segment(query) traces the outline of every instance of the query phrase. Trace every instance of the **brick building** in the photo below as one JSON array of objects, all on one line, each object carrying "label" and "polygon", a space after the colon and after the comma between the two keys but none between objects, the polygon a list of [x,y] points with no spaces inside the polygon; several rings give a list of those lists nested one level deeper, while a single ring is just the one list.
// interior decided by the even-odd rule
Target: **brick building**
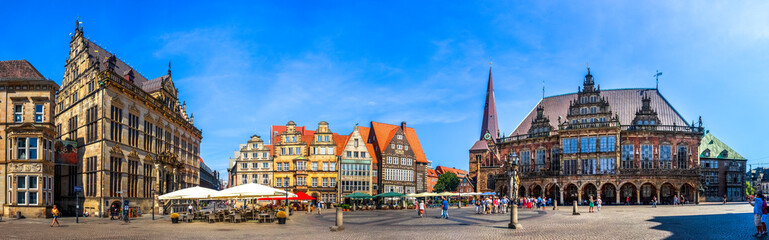
[{"label": "brick building", "polygon": [[426,192],[434,192],[434,187],[437,183],[439,177],[435,169],[430,168],[426,168]]},{"label": "brick building", "polygon": [[727,145],[714,136],[708,131],[703,137],[699,148],[700,166],[703,182],[705,192],[703,197],[705,201],[713,201],[718,202],[723,201],[723,197],[727,195],[727,201],[745,201],[745,194],[746,181],[745,176],[747,160]]},{"label": "brick building", "polygon": [[396,192],[405,194],[414,193],[426,192],[425,171],[426,173],[427,160],[423,151],[415,130],[407,126],[403,121],[400,126],[375,122],[371,121],[371,131],[367,142],[373,144],[375,153],[373,161],[374,172],[378,172],[373,176],[375,184],[374,189],[375,193]]},{"label": "brick building", "polygon": [[561,202],[582,201],[592,197],[601,197],[605,203],[625,203],[627,198],[631,204],[648,203],[655,195],[661,203],[671,203],[674,195],[682,195],[690,202],[698,202],[700,183],[698,147],[703,134],[701,120],[698,125],[687,123],[683,118],[656,89],[628,89],[602,90],[595,83],[589,69],[577,93],[544,97],[513,131],[509,136],[495,137],[497,129],[493,97],[493,83],[490,71],[488,84],[486,105],[480,138],[470,149],[470,176],[476,184],[476,191],[493,191],[505,195],[508,191],[509,176],[505,174],[507,161],[514,158],[518,160],[520,182],[517,191],[518,196],[541,196],[550,197]]}]

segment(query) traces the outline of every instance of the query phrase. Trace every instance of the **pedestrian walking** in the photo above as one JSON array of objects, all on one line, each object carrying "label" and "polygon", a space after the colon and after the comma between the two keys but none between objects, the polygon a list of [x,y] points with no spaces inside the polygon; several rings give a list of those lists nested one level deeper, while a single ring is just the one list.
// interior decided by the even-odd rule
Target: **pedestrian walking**
[{"label": "pedestrian walking", "polygon": [[473,199],[473,202],[475,206],[476,210],[476,214],[480,214],[481,206],[480,201],[476,201],[474,197]]},{"label": "pedestrian walking", "polygon": [[680,199],[681,201],[681,205],[684,205],[686,203],[684,195],[681,195]]},{"label": "pedestrian walking", "polygon": [[630,200],[628,195],[626,198],[626,204],[624,205],[630,205],[629,202],[630,204]]},{"label": "pedestrian walking", "polygon": [[678,204],[678,199],[677,195],[674,195],[673,202],[674,206],[677,206]]},{"label": "pedestrian walking", "polygon": [[597,211],[600,213],[602,205],[602,201],[600,196],[598,196],[596,203],[597,201]]},{"label": "pedestrian walking", "polygon": [[723,201],[724,206],[727,202],[727,195],[724,195],[723,200]]},{"label": "pedestrian walking", "polygon": [[321,215],[321,212],[322,204],[319,200],[317,203],[318,216],[319,215]]},{"label": "pedestrian walking", "polygon": [[652,199],[652,207],[655,208],[657,207],[657,199],[655,195]]},{"label": "pedestrian walking", "polygon": [[419,208],[418,212],[420,217],[423,217],[425,209],[425,205],[423,201],[419,201]]},{"label": "pedestrian walking", "polygon": [[753,235],[756,237],[760,237],[766,234],[766,226],[764,221],[761,220],[766,220],[765,214],[767,213],[766,204],[762,193],[758,193],[752,200],[748,199],[749,204],[753,207],[754,219],[754,224],[756,227],[757,232]]},{"label": "pedestrian walking", "polygon": [[592,213],[594,210],[594,203],[595,205],[594,200],[592,194],[589,198],[589,213]]},{"label": "pedestrian walking", "polygon": [[449,205],[448,201],[444,198],[446,197],[442,197],[442,218],[448,219],[449,217],[448,213]]},{"label": "pedestrian walking", "polygon": [[58,226],[56,227],[60,227],[60,225],[58,221],[58,217],[60,213],[56,205],[53,205],[52,211],[51,212],[53,219],[52,223],[51,223],[50,227],[53,227],[54,223]]}]

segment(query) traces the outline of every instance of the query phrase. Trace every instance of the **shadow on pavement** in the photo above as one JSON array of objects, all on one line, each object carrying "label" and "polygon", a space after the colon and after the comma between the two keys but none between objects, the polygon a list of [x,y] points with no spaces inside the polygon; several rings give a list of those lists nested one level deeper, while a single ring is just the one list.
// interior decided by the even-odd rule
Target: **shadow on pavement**
[{"label": "shadow on pavement", "polygon": [[755,229],[753,222],[753,215],[750,213],[736,213],[732,214],[697,215],[683,216],[659,216],[647,221],[661,223],[651,229],[666,231],[673,234],[667,239],[751,239]]}]

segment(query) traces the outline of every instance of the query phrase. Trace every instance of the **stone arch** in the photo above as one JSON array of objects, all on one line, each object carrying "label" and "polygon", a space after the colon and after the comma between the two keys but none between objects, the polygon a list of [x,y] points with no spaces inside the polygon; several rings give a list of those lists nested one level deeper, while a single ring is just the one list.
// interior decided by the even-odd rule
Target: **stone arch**
[{"label": "stone arch", "polygon": [[652,199],[657,196],[657,186],[650,182],[646,182],[641,185],[640,190],[640,200],[642,204],[651,204]]},{"label": "stone arch", "polygon": [[597,188],[595,184],[591,183],[584,183],[582,187],[582,200],[586,201],[590,201],[589,200],[592,195],[594,201],[596,198],[597,200]]},{"label": "stone arch", "polygon": [[604,204],[609,204],[614,203],[617,198],[617,189],[615,185],[611,183],[604,183],[601,187],[601,197]]},{"label": "stone arch", "polygon": [[[689,183],[683,183],[679,191],[679,195],[683,197],[685,202],[694,202],[695,193],[695,189],[693,185]],[[681,199],[679,196],[679,201],[681,201]]]},{"label": "stone arch", "polygon": [[630,182],[624,182],[620,187],[620,202],[625,204],[629,204],[635,202],[636,202],[638,189],[634,183]]},{"label": "stone arch", "polygon": [[659,198],[660,203],[665,204],[671,204],[673,201],[674,196],[677,192],[677,188],[672,184],[668,182],[666,182],[660,185],[660,200]]},{"label": "stone arch", "polygon": [[542,187],[537,184],[533,184],[531,187],[531,189],[530,193],[531,197],[541,197],[542,195]]},{"label": "stone arch", "polygon": [[544,193],[544,196],[547,198],[553,199],[553,201],[560,201],[560,190],[561,192],[560,186],[554,183],[550,183],[546,185]]},{"label": "stone arch", "polygon": [[564,199],[565,203],[563,204],[568,204],[574,201],[578,200],[578,189],[577,185],[573,183],[570,183],[565,185],[564,192]]},{"label": "stone arch", "polygon": [[515,197],[519,198],[526,197],[526,187],[522,186],[519,186],[517,196]]}]

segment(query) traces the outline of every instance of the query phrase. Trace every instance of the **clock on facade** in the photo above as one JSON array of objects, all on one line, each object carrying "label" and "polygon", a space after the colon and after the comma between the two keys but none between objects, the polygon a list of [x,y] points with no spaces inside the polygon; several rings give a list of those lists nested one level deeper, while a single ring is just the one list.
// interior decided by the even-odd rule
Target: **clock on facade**
[{"label": "clock on facade", "polygon": [[491,138],[491,134],[487,132],[486,134],[485,132],[484,139],[489,140]]}]

